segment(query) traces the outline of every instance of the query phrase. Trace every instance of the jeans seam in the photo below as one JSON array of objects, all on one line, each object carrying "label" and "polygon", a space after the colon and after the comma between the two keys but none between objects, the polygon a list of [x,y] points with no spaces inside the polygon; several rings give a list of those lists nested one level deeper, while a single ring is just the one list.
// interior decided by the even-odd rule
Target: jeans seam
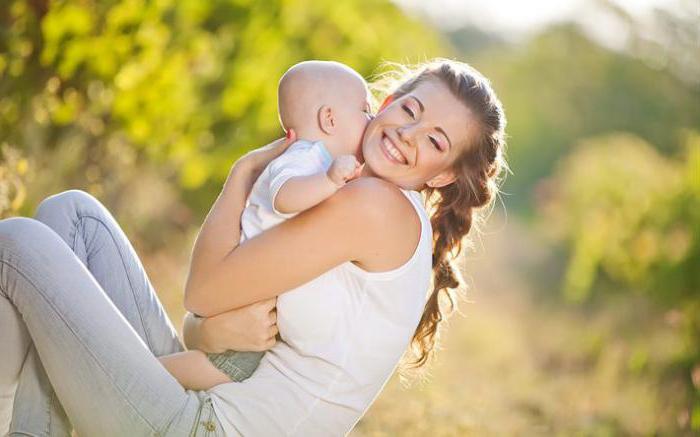
[{"label": "jeans seam", "polygon": [[[132,403],[127,395],[122,390],[112,379],[109,374],[99,361],[93,354],[90,349],[84,344],[80,337],[73,329],[71,325],[56,308],[51,300],[47,299],[42,293],[38,292],[40,289],[34,282],[15,266],[8,261],[0,259],[0,263],[12,268],[16,273],[22,277],[33,287],[37,290],[38,294],[51,308],[54,312],[63,322],[67,328],[75,337],[78,343],[87,353],[93,360],[97,366],[104,374],[106,378],[117,391],[122,395],[122,399],[127,403],[140,419],[141,418],[153,432],[159,430],[149,420],[140,413],[138,408]],[[4,290],[0,283],[0,291],[5,296],[9,297],[6,290]],[[18,256],[9,250],[7,251],[15,256]]]},{"label": "jeans seam", "polygon": [[190,396],[187,396],[184,401],[182,406],[180,408],[176,409],[174,413],[170,417],[166,419],[165,423],[159,427],[158,432],[163,435],[167,435],[170,427],[179,415],[182,415],[188,404],[190,400]]},{"label": "jeans seam", "polygon": [[[116,240],[109,227],[98,217],[86,214],[82,214],[78,211],[75,211],[78,217],[78,221],[81,222],[85,219],[88,218],[92,219],[99,223],[105,230],[110,237],[118,254],[129,285],[133,300],[134,301],[141,325],[144,331],[145,341],[151,351],[155,350],[155,346],[152,341],[151,336],[146,323],[145,323],[141,307],[134,291],[134,287],[122,253]],[[74,239],[72,250],[75,251],[75,239],[77,238],[78,232],[76,232]],[[88,254],[86,254],[86,264],[87,262],[87,258]],[[77,230],[77,226],[73,227]]]},{"label": "jeans seam", "polygon": [[[130,273],[127,267],[124,256],[116,238],[113,234],[111,228],[103,221],[101,217],[94,215],[94,213],[83,213],[76,208],[75,212],[80,226],[84,229],[84,224],[85,219],[91,219],[98,223],[105,231],[109,236],[119,256],[129,287],[136,309],[142,329],[144,333],[144,340],[146,344],[151,351],[155,350],[155,345],[152,340],[152,336],[145,321],[140,302],[137,297]],[[78,235],[78,226],[74,223],[73,228],[75,232],[72,250],[75,251],[75,246]],[[158,428],[162,429],[169,426],[170,417]],[[89,252],[86,252],[86,263],[88,262]],[[177,410],[172,416],[173,420],[177,412]],[[86,236],[83,232],[83,238]]]},{"label": "jeans seam", "polygon": [[[51,435],[52,423],[52,406],[54,402],[55,392],[55,391],[52,386],[50,395],[48,401],[48,419],[47,421],[48,435]],[[38,357],[38,350],[36,353]],[[47,377],[48,379],[48,374]]]}]

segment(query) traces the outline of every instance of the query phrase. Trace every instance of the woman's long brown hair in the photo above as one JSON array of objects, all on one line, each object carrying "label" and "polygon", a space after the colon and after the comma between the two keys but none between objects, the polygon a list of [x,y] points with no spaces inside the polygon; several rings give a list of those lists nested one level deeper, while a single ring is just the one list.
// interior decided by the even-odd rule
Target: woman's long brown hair
[{"label": "woman's long brown hair", "polygon": [[461,275],[454,263],[462,249],[462,243],[478,217],[478,211],[491,204],[497,194],[502,171],[507,168],[504,154],[506,118],[500,102],[486,78],[467,64],[451,60],[439,59],[411,69],[401,66],[385,74],[375,82],[373,88],[380,91],[393,84],[400,83],[390,94],[394,99],[413,91],[420,83],[430,80],[437,80],[446,85],[450,90],[472,113],[477,124],[463,151],[451,166],[457,177],[454,182],[439,188],[425,187],[422,191],[425,197],[433,231],[433,255],[432,259],[433,275],[432,288],[426,302],[424,311],[411,342],[410,352],[414,359],[407,363],[409,368],[417,369],[429,362],[439,345],[441,323],[456,309],[459,292],[465,288]]}]

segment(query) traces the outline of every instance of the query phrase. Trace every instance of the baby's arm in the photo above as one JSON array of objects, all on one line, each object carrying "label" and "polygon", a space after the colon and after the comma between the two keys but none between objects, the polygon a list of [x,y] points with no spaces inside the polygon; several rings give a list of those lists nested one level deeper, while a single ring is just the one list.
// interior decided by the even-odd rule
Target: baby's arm
[{"label": "baby's arm", "polygon": [[359,176],[362,168],[353,155],[341,155],[333,161],[327,172],[320,172],[312,175],[292,177],[285,182],[278,191],[274,199],[274,208],[278,211],[285,214],[303,211],[314,206],[332,195],[347,182]]},{"label": "baby's arm", "polygon": [[186,389],[199,390],[207,390],[217,385],[230,382],[232,381],[228,376],[215,367],[209,360],[204,352],[197,350],[190,350],[163,356],[158,358],[162,364],[171,375],[175,377],[180,384]]}]

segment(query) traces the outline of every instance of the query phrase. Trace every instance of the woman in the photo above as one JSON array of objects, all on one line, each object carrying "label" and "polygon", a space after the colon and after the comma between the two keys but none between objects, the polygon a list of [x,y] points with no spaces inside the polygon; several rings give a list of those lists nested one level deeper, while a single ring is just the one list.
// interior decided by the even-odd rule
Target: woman
[{"label": "woman", "polygon": [[[439,296],[460,285],[448,260],[470,228],[474,209],[487,205],[493,198],[502,161],[505,118],[500,103],[485,79],[466,65],[451,61],[436,61],[406,81],[393,92],[368,127],[363,140],[364,176],[321,204],[238,246],[239,215],[255,176],[282,148],[274,147],[249,154],[235,164],[197,239],[186,290],[186,307],[195,313],[210,316],[271,298],[297,286],[300,306],[323,299],[323,310],[310,315],[311,320],[288,320],[307,324],[303,332],[313,335],[329,333],[335,338],[315,338],[308,344],[275,343],[254,375],[243,383],[222,384],[207,392],[185,392],[161,366],[155,356],[180,350],[179,343],[128,241],[106,210],[87,194],[75,192],[47,199],[39,208],[36,220],[21,218],[0,221],[0,302],[13,304],[31,336],[36,353],[30,353],[18,389],[18,398],[34,398],[38,415],[46,416],[54,399],[41,365],[75,429],[82,435],[183,435],[208,432],[217,435],[328,435],[348,433],[381,389],[410,341],[417,353],[416,365],[424,364],[430,355],[442,313],[438,304]],[[192,346],[207,349],[206,339],[216,338],[206,323],[193,323],[191,317],[185,332]],[[50,421],[40,423],[14,415],[12,432],[45,433]],[[429,220],[416,189],[433,199]],[[424,294],[429,284],[432,266],[434,284],[426,304]]]}]

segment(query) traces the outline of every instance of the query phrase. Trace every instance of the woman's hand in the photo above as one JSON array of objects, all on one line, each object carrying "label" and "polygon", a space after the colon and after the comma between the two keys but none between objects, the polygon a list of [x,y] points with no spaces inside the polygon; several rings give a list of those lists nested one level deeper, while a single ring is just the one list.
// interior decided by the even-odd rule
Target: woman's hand
[{"label": "woman's hand", "polygon": [[226,257],[240,242],[241,215],[245,207],[246,201],[256,179],[268,163],[285,151],[287,147],[296,140],[296,135],[290,128],[285,139],[281,139],[253,151],[240,158],[232,167],[221,192],[211,208],[199,233],[193,249],[190,269],[185,288],[185,307],[190,311],[207,317],[216,314],[207,314],[197,309],[202,299],[207,300],[206,291],[206,283],[210,275]]},{"label": "woman's hand", "polygon": [[269,163],[274,159],[279,156],[293,143],[297,140],[295,131],[289,128],[285,138],[281,138],[260,148],[250,151],[237,160],[232,167],[229,178],[234,171],[240,171],[249,172],[253,182]]},{"label": "woman's hand", "polygon": [[189,349],[197,349],[209,353],[220,353],[227,350],[246,351],[264,351],[274,346],[278,331],[276,321],[276,297],[245,306],[241,308],[225,312],[209,318],[199,318],[188,312],[186,317],[183,332],[185,343]]}]

